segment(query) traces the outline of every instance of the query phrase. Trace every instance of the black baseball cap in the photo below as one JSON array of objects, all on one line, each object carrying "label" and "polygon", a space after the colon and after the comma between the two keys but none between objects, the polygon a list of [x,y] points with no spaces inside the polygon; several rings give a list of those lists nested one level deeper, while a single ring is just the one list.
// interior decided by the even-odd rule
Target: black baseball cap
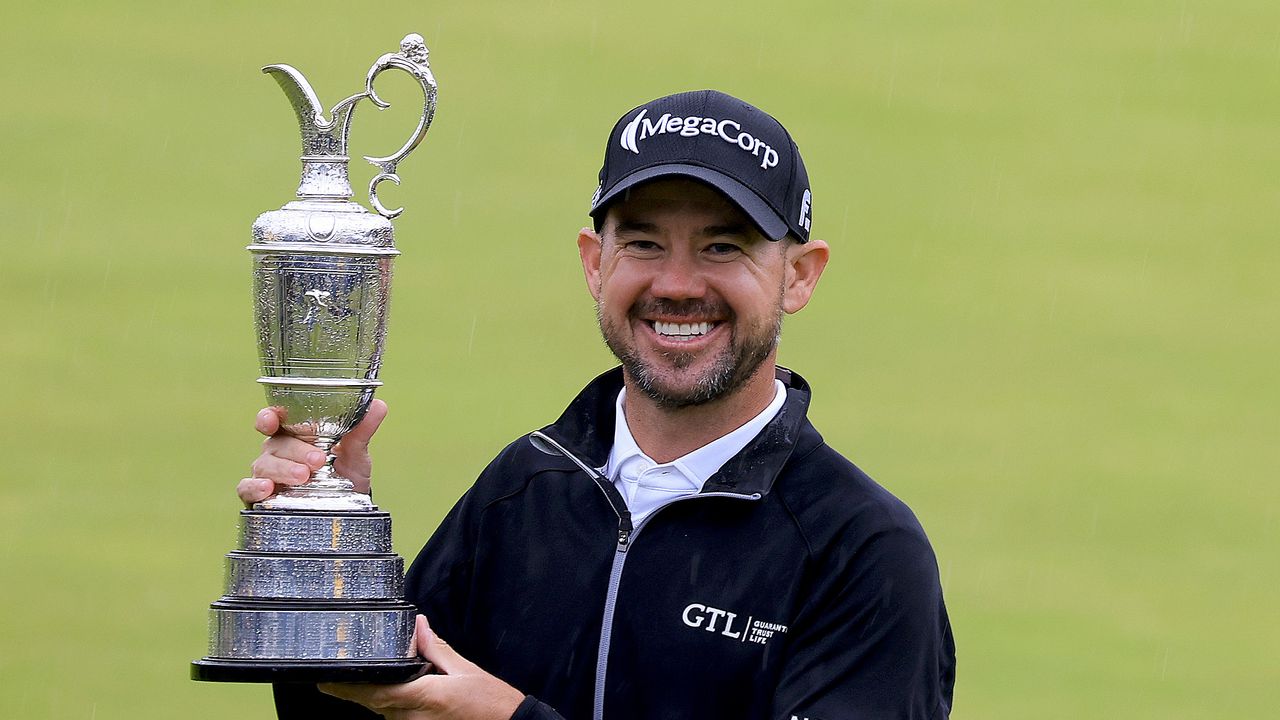
[{"label": "black baseball cap", "polygon": [[769,239],[777,241],[790,234],[802,242],[808,242],[812,215],[812,196],[807,173],[798,149],[785,128],[769,114],[735,97],[713,90],[699,90],[662,97],[634,108],[618,120],[611,133],[589,213],[600,230],[609,205],[630,189],[642,183],[662,177],[685,176],[710,184],[734,202]]}]

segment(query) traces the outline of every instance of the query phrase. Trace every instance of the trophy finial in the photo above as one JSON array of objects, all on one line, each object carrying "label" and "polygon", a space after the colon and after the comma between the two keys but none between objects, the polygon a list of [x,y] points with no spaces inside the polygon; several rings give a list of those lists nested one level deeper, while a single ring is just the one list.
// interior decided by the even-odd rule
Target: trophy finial
[{"label": "trophy finial", "polygon": [[429,51],[422,36],[415,33],[410,33],[400,42],[401,54],[417,65],[425,66],[429,66]]}]

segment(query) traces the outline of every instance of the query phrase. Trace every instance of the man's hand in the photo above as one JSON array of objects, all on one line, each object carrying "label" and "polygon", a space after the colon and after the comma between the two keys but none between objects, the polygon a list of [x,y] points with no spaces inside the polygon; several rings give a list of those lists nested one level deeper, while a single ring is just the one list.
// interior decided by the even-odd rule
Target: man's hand
[{"label": "man's hand", "polygon": [[524,694],[462,657],[431,631],[424,616],[419,615],[416,621],[415,640],[419,654],[432,664],[437,674],[429,674],[407,683],[394,685],[322,684],[318,686],[322,692],[361,704],[391,720],[509,720],[524,699]]},{"label": "man's hand", "polygon": [[[247,507],[266,499],[284,487],[303,484],[310,478],[311,473],[323,466],[325,461],[324,453],[312,445],[281,430],[282,419],[277,408],[265,408],[256,415],[255,428],[267,438],[262,445],[262,452],[252,464],[252,477],[241,480],[237,487],[237,494]],[[368,450],[370,440],[387,414],[387,404],[375,398],[371,403],[363,419],[334,446],[335,468],[339,474],[353,482],[358,492],[369,493],[372,463]]]}]

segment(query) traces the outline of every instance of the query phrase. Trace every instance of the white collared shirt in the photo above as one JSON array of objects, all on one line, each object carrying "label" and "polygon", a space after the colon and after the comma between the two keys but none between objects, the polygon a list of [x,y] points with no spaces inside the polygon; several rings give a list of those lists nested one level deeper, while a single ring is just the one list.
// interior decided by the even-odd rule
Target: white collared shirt
[{"label": "white collared shirt", "polygon": [[625,388],[619,393],[616,403],[614,441],[606,465],[600,472],[612,481],[623,496],[632,515],[633,524],[637,525],[656,509],[676,499],[701,492],[705,482],[731,458],[743,449],[779,412],[786,398],[786,386],[775,378],[775,396],[768,406],[756,416],[735,430],[671,462],[659,464],[647,456],[637,445],[627,423],[624,412]]}]

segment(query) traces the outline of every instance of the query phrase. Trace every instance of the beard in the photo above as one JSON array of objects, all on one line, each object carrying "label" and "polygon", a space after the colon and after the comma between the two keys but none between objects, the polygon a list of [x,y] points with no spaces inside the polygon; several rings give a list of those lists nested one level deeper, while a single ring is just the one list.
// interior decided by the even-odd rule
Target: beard
[{"label": "beard", "polygon": [[[605,315],[602,303],[597,303],[597,318],[604,341],[623,366],[625,372],[637,388],[663,409],[676,409],[706,404],[730,395],[744,385],[756,372],[778,345],[781,330],[782,312],[780,301],[772,316],[753,327],[742,328],[736,325],[736,314],[724,305],[697,300],[681,301],[655,299],[636,303],[631,307],[626,317],[627,327],[620,327]],[[709,367],[696,377],[692,387],[682,387],[664,377],[662,370],[646,359],[628,340],[631,322],[637,318],[656,314],[672,317],[721,317],[731,329],[728,345],[717,353]],[[700,358],[696,352],[665,351],[660,355],[677,374],[689,369]]]}]

